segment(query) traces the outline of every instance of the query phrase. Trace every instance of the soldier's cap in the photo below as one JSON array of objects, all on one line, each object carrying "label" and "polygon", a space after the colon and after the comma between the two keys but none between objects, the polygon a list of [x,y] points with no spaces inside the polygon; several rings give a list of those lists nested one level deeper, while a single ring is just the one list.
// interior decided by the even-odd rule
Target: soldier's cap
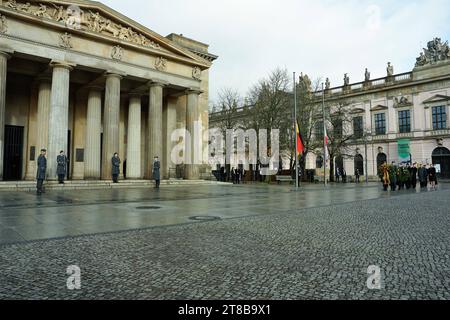
[{"label": "soldier's cap", "polygon": [[41,152],[47,152],[47,150],[45,149],[41,149]]}]

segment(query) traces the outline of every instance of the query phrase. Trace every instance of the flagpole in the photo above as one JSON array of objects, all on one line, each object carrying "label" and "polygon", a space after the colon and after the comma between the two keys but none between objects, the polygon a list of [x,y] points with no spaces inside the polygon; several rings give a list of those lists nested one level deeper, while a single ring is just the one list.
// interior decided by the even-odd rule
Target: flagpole
[{"label": "flagpole", "polygon": [[299,174],[298,169],[299,171],[298,164],[298,148],[297,127],[297,97],[296,78],[296,74],[294,71],[293,76],[294,96],[294,124],[295,148],[294,153],[295,159],[296,177],[295,182],[296,180],[296,188],[298,191],[299,185]]},{"label": "flagpole", "polygon": [[325,102],[324,85],[322,81],[322,102],[323,122],[323,132],[324,136],[323,139],[323,143],[324,149],[323,147],[324,153],[324,185],[327,186],[326,171],[327,164],[326,139],[326,130],[325,111],[325,106],[324,108]]}]

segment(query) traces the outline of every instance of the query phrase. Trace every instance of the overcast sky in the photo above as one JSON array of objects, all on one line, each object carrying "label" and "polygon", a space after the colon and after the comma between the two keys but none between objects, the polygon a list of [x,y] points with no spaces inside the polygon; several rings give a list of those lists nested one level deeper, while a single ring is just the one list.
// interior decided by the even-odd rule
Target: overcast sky
[{"label": "overcast sky", "polygon": [[215,100],[220,89],[225,87],[236,88],[244,97],[251,85],[277,67],[287,68],[289,72],[306,73],[312,78],[329,77],[333,86],[343,85],[343,73],[349,73],[351,83],[364,80],[364,69],[368,67],[373,79],[386,76],[386,63],[391,60],[397,73],[410,71],[414,67],[415,59],[430,40],[437,36],[450,41],[450,0],[314,0],[169,0],[102,0],[102,2],[164,36],[174,32],[210,44],[210,52],[219,56],[211,71],[210,79],[211,101]]}]

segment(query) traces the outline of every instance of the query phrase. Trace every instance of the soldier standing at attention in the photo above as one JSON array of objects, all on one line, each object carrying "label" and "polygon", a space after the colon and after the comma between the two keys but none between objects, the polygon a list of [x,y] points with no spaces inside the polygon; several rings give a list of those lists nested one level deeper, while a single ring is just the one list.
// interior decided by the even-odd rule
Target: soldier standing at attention
[{"label": "soldier standing at attention", "polygon": [[46,178],[47,162],[46,155],[46,150],[42,149],[37,161],[37,177],[36,175],[37,183],[37,195],[41,195],[44,191],[43,190],[43,185],[44,181]]},{"label": "soldier standing at attention", "polygon": [[159,189],[160,185],[160,164],[159,157],[157,156],[155,156],[153,166],[153,170],[152,175],[153,173],[153,179],[154,179],[156,183],[155,188],[158,189]]},{"label": "soldier standing at attention", "polygon": [[112,161],[112,173],[113,183],[118,183],[118,179],[120,172],[120,165],[121,161],[118,155],[118,153],[115,153],[111,161]]},{"label": "soldier standing at attention", "polygon": [[67,173],[67,165],[68,161],[67,157],[64,153],[64,151],[61,151],[57,158],[57,172],[59,184],[64,184],[64,180]]}]

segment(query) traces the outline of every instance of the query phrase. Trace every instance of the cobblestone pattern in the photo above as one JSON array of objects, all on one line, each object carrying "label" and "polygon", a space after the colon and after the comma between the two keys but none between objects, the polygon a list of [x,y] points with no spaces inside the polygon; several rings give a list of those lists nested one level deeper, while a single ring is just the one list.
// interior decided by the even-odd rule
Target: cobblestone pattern
[{"label": "cobblestone pattern", "polygon": [[[12,245],[0,246],[0,298],[5,299],[409,299],[450,299],[450,191],[446,191],[398,197],[394,199],[371,200],[277,214],[124,232]],[[66,267],[77,264],[81,269],[81,291],[71,291],[66,288]],[[383,289],[370,291],[366,285],[368,276],[367,269],[371,264],[381,267]]]}]

